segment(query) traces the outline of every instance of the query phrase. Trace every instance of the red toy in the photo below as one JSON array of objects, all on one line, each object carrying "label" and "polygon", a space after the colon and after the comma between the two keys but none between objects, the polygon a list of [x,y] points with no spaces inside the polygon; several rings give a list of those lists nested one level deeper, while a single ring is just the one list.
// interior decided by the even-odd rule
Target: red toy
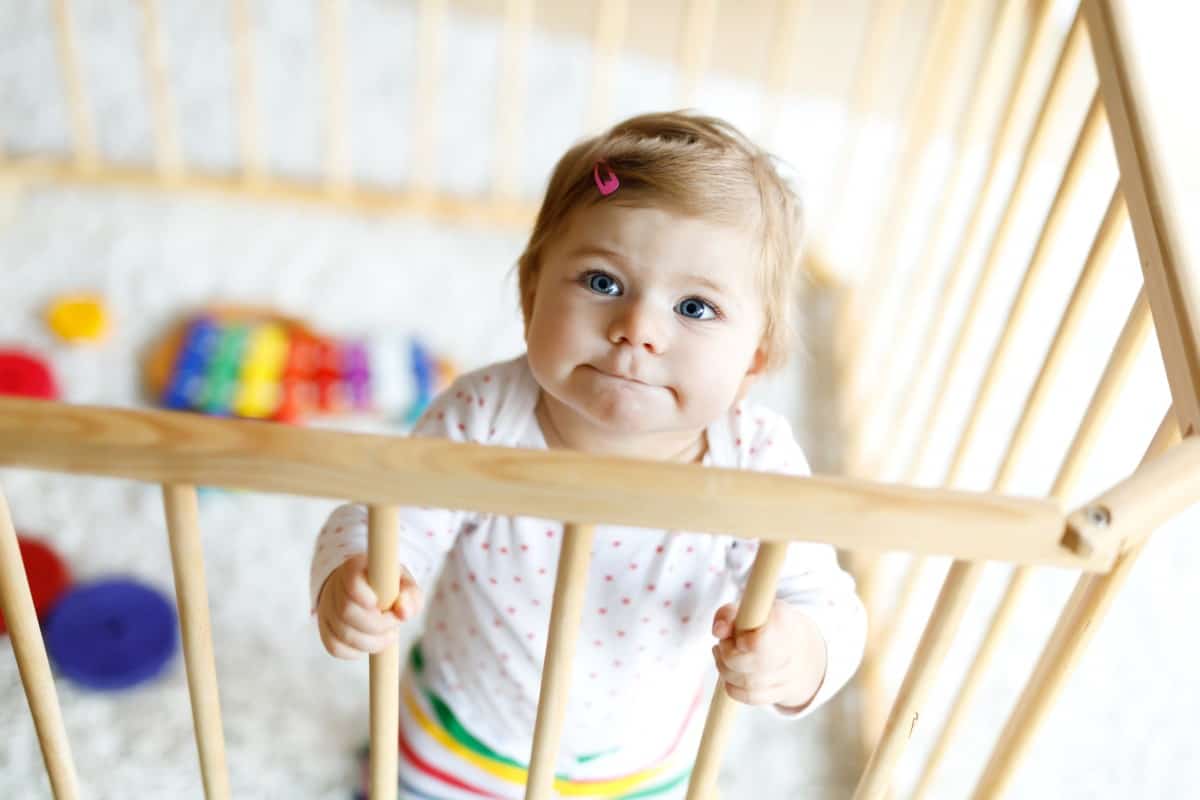
[{"label": "red toy", "polygon": [[44,360],[30,353],[14,349],[0,349],[0,395],[28,397],[51,400],[56,400],[59,396],[58,387],[50,367]]},{"label": "red toy", "polygon": [[[72,580],[68,569],[65,564],[49,546],[35,539],[19,536],[18,542],[36,613],[39,621],[44,621],[48,613],[70,585]],[[5,634],[7,630],[2,613],[0,613],[0,634]]]}]

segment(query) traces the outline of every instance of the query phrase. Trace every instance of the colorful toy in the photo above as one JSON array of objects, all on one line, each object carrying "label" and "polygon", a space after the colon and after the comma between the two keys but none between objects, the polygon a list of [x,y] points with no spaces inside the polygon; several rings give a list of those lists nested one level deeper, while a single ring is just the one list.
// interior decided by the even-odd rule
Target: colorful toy
[{"label": "colorful toy", "polygon": [[54,400],[59,397],[59,389],[49,364],[36,355],[16,349],[0,349],[0,395],[18,396]]},{"label": "colorful toy", "polygon": [[[36,539],[18,535],[19,550],[29,585],[35,610],[39,621],[45,622],[47,615],[64,593],[71,582],[70,573],[65,563],[50,546]],[[6,634],[7,630],[2,612],[0,612],[0,635]]]},{"label": "colorful toy", "polygon": [[159,675],[173,656],[178,644],[178,629],[175,611],[170,600],[157,590],[128,579],[110,579],[76,586],[57,603],[45,625],[44,633],[48,654],[61,674],[86,687],[101,690],[115,690],[133,687]]},{"label": "colorful toy", "polygon": [[303,323],[268,311],[227,307],[213,309],[186,319],[154,349],[146,363],[145,375],[148,392],[164,407],[224,416],[296,422],[315,414],[371,412],[398,415],[407,423],[414,420],[437,392],[453,380],[453,368],[434,357],[415,340],[339,340],[319,335]]},{"label": "colorful toy", "polygon": [[47,322],[52,331],[61,339],[68,342],[94,342],[103,338],[109,327],[109,315],[103,302],[99,297],[92,295],[81,294],[60,296],[50,305],[46,313]]}]

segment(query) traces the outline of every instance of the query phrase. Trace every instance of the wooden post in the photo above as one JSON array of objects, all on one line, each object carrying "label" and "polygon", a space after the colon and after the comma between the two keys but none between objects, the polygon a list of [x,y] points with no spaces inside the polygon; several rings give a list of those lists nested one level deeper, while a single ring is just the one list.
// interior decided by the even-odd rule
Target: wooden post
[{"label": "wooden post", "polygon": [[209,800],[228,800],[230,792],[221,719],[219,696],[204,566],[204,554],[199,526],[196,489],[189,485],[163,484],[162,490],[180,623],[182,646],[186,664],[190,700],[205,796]]},{"label": "wooden post", "polygon": [[419,62],[417,89],[417,103],[412,134],[411,166],[412,184],[418,193],[431,193],[436,185],[438,93],[443,62],[444,34],[447,0],[420,0],[418,18],[419,36],[417,49]]},{"label": "wooden post", "polygon": [[554,777],[563,723],[568,699],[576,646],[586,592],[591,549],[594,538],[594,526],[567,523],[565,527],[558,565],[545,657],[525,796],[526,800],[550,800],[554,795]]},{"label": "wooden post", "polygon": [[584,128],[589,134],[597,131],[606,124],[609,113],[609,101],[612,88],[612,77],[626,32],[628,13],[628,0],[604,0],[596,6],[596,25],[593,41],[593,64],[591,88],[589,94],[589,106]]},{"label": "wooden post", "polygon": [[533,0],[506,0],[505,23],[501,55],[499,91],[497,101],[498,118],[494,168],[493,195],[497,200],[504,200],[518,195],[522,151],[521,144],[522,121],[524,117],[528,80],[526,73],[526,63],[534,9]]},{"label": "wooden post", "polygon": [[0,605],[12,644],[21,680],[30,709],[55,800],[74,800],[79,797],[79,787],[54,683],[22,559],[16,533],[4,493],[0,490]]},{"label": "wooden post", "polygon": [[[1181,430],[1184,436],[1195,435],[1200,424],[1200,312],[1200,286],[1196,264],[1188,262],[1176,199],[1168,195],[1163,177],[1166,166],[1149,137],[1145,87],[1139,85],[1132,64],[1138,56],[1131,47],[1127,16],[1130,11],[1112,0],[1085,0],[1084,8],[1102,93],[1109,117],[1121,178],[1145,279],[1142,297],[1152,313],[1173,402],[1150,451],[1164,451]],[[1001,796],[1041,722],[1140,554],[1146,542],[1144,538],[1119,557],[1113,570],[1106,575],[1081,578],[993,752],[975,794],[980,798]]]},{"label": "wooden post", "polygon": [[[400,670],[399,644],[394,643],[386,649],[369,657],[370,705],[370,797],[374,800],[396,800],[398,791],[399,692]],[[400,567],[398,560],[398,507],[372,504],[368,511],[368,581],[376,597],[381,610],[389,608],[395,603],[399,591]]]},{"label": "wooden post", "polygon": [[[923,430],[901,480],[912,484],[924,461],[934,425],[941,419],[941,405],[946,396],[949,382],[962,356],[992,271],[997,267],[1000,247],[1012,224],[1018,202],[1028,184],[1032,168],[1050,136],[1049,120],[1068,84],[1069,68],[1082,54],[1085,37],[1081,21],[1077,16],[1061,50],[1029,140],[1025,146],[1020,169],[1000,223],[993,236],[975,288],[973,299],[962,321],[958,337],[944,369],[931,407],[924,417]],[[1001,129],[992,151],[990,165],[961,245],[951,264],[951,272],[935,322],[927,330],[920,352],[927,352],[941,335],[943,324],[948,320],[947,301],[956,294],[958,281],[966,275],[965,262],[979,228],[985,206],[999,172],[998,166],[1015,133],[1015,112],[1029,90],[1029,65],[1032,55],[1027,51],[1021,73],[1009,99]],[[871,642],[861,672],[866,686],[882,687],[882,678],[877,674],[882,670],[886,652],[877,642]],[[927,365],[923,365],[907,387],[898,419],[902,425],[907,418],[918,387],[923,384]],[[916,590],[916,575],[901,582],[906,591]],[[861,440],[852,443],[856,463],[861,459],[862,444]],[[908,568],[914,573],[924,570],[927,562],[916,562]],[[872,709],[882,701],[868,695],[866,705]],[[887,474],[892,471],[871,467],[869,473]],[[1030,51],[1045,33],[1040,27]],[[892,460],[904,454],[896,447]],[[864,738],[874,739],[874,731],[867,731]],[[880,715],[872,713],[867,718],[873,719]],[[1043,17],[1038,23],[1048,24]]]},{"label": "wooden post", "polygon": [[716,21],[718,0],[686,0],[684,17],[681,28],[680,69],[677,80],[677,107],[687,107],[694,105],[697,86],[709,64],[713,42]]},{"label": "wooden post", "polygon": [[[1105,214],[1047,354],[1025,404],[994,483],[997,490],[1004,491],[1010,486],[1017,464],[1025,452],[1036,420],[1040,418],[1050,387],[1061,371],[1065,357],[1076,338],[1085,312],[1099,285],[1103,268],[1110,264],[1111,256],[1127,218],[1124,201],[1119,189],[1115,189]],[[964,718],[978,680],[972,677],[975,671],[982,672],[1000,638],[998,631],[1006,629],[1010,612],[1003,601],[994,616],[986,638],[963,685],[927,761],[915,794],[920,797],[931,785],[959,726]],[[904,586],[897,604],[896,620],[904,619],[899,612],[910,604],[916,588]],[[1021,593],[1028,572],[1019,571],[1013,575],[1006,596]],[[907,576],[913,583],[918,582],[920,574],[915,567]],[[887,653],[886,646],[881,646],[881,652]],[[1008,605],[1015,609],[1015,602]]]},{"label": "wooden post", "polygon": [[[1070,68],[1085,52],[1085,36],[1078,18],[1056,66],[1054,77],[1039,112],[1032,135],[1024,151],[1016,180],[1008,197],[998,225],[991,235],[984,262],[976,278],[971,300],[954,341],[954,345],[938,383],[931,409],[926,413],[917,440],[918,446],[905,471],[902,482],[911,483],[919,473],[928,451],[934,425],[940,420],[951,377],[956,373],[993,276],[1000,262],[999,257],[1015,223],[1017,211],[1027,192],[1034,168],[1043,156],[1052,132],[1051,119],[1070,87],[1068,80]],[[961,266],[970,247],[960,250],[957,261]],[[944,312],[939,319],[944,320],[949,318]]]},{"label": "wooden post", "polygon": [[[944,326],[948,321],[947,307],[957,292],[960,281],[966,277],[966,257],[971,251],[983,223],[988,202],[1001,174],[1000,166],[1006,154],[1017,142],[1018,110],[1023,107],[1035,89],[1033,82],[1036,57],[1053,31],[1049,4],[1044,4],[1029,45],[1024,52],[1018,75],[1009,95],[999,128],[990,151],[987,170],[973,204],[966,228],[949,263],[949,272],[940,288],[935,317],[926,327],[917,353],[928,353],[942,334]],[[1042,104],[1042,117],[1057,86],[1065,84],[1067,67],[1078,55],[1083,43],[1082,25],[1077,20],[1061,49],[1051,82]],[[893,417],[902,422],[908,418],[918,388],[923,382],[924,370],[920,369],[900,392],[899,412]],[[853,443],[854,460],[860,474],[883,475],[886,471],[881,466],[871,463],[867,442],[860,437]],[[936,254],[935,241],[940,242],[949,196],[945,194],[944,202],[934,234],[925,240],[931,245],[923,251],[919,261],[929,264]],[[1032,150],[1032,140],[1038,136],[1035,122],[1035,131],[1025,146],[1026,154]],[[895,362],[893,350],[881,363]],[[905,326],[897,335],[907,337],[908,332]],[[890,409],[890,402],[887,409],[877,408],[876,413],[884,413]],[[857,430],[865,432],[867,419]],[[893,459],[902,454],[893,454]]]},{"label": "wooden post", "polygon": [[[1007,363],[1017,333],[1023,322],[1032,293],[1048,263],[1049,246],[1056,238],[1064,222],[1072,198],[1106,129],[1103,106],[1095,95],[1059,187],[1026,268],[1023,280],[1011,307],[999,341],[987,361],[988,366],[975,397],[964,428],[960,435],[943,485],[954,486],[961,480],[961,474],[987,407],[997,387],[1001,368]],[[902,611],[906,610],[918,586],[916,576],[923,572],[929,557],[921,557],[914,562],[898,596],[893,622],[881,636],[880,652],[885,658],[890,645],[889,632],[893,635],[903,620]]]},{"label": "wooden post", "polygon": [[[1013,777],[1016,767],[1032,742],[1037,730],[1081,657],[1116,595],[1125,582],[1148,540],[1144,538],[1119,557],[1113,570],[1104,574],[1085,574],[1080,577],[1014,709],[1004,727],[974,794],[975,798],[992,798],[1001,796]],[[1181,439],[1172,408],[1168,410],[1142,462],[1158,457]]]},{"label": "wooden post", "polygon": [[150,90],[156,146],[156,168],[165,181],[177,177],[183,169],[175,107],[171,95],[165,45],[158,0],[142,0],[144,30],[143,34],[146,62],[147,79]]},{"label": "wooden post", "polygon": [[98,159],[94,128],[79,65],[78,47],[69,0],[54,0],[54,10],[60,68],[66,85],[73,132],[75,162],[82,171],[91,171],[97,167]]},{"label": "wooden post", "polygon": [[891,65],[887,58],[891,51],[896,30],[906,0],[879,0],[870,16],[864,41],[855,70],[854,87],[851,92],[845,130],[832,178],[833,191],[826,207],[822,228],[827,237],[833,233],[841,219],[846,192],[844,187],[849,181],[852,163],[860,146],[862,119],[875,103],[877,84],[886,65]]},{"label": "wooden post", "polygon": [[[889,717],[880,742],[871,758],[855,793],[856,800],[869,800],[883,796],[890,784],[893,771],[910,739],[926,696],[957,633],[959,624],[985,567],[985,562],[954,561]],[[1141,344],[1149,333],[1148,316],[1144,296],[1140,296],[1132,311],[1083,422],[1072,443],[1066,460],[1057,478],[1052,496],[1061,499],[1073,488],[1081,472],[1081,467],[1095,447],[1102,423],[1110,411],[1118,391],[1125,383]]]},{"label": "wooden post", "polygon": [[[861,298],[861,307],[875,310],[879,300],[898,290],[895,253],[916,192],[930,141],[940,125],[946,109],[954,63],[964,39],[963,32],[967,19],[978,11],[979,0],[943,0],[930,39],[930,44],[918,71],[915,97],[900,123],[904,138],[897,161],[899,174],[880,213],[884,222],[872,243],[868,245],[860,271],[865,273],[857,291],[850,294],[850,298]],[[869,363],[879,332],[891,330],[886,314],[877,311],[871,317],[851,311],[852,316],[866,319],[863,329],[850,344],[856,345],[845,357],[856,368],[849,373],[849,396],[859,398],[861,377],[875,371]]]},{"label": "wooden post", "polygon": [[1138,252],[1176,414],[1184,437],[1200,433],[1200,264],[1195,263],[1199,250],[1192,228],[1184,224],[1184,199],[1170,195],[1164,178],[1169,168],[1163,155],[1154,148],[1147,111],[1149,87],[1140,84],[1134,64],[1147,56],[1133,52],[1126,4],[1112,0],[1085,0],[1084,7],[1103,98],[1109,115],[1114,145]]},{"label": "wooden post", "polygon": [[[1132,311],[1108,365],[1055,481],[1052,496],[1063,499],[1074,491],[1082,472],[1082,468],[1111,412],[1119,390],[1124,384],[1149,331],[1147,308],[1143,298],[1139,298]],[[952,704],[950,713],[927,762],[918,787],[918,794],[929,789],[946,754],[969,710],[974,697],[1006,631],[1033,571],[1018,565],[1014,570],[982,643]],[[993,489],[1002,492],[1008,490],[1014,467],[1024,450],[1036,411],[1043,405],[1048,377],[1054,370],[1050,365],[1059,363],[1048,358],[1018,426],[1018,436],[1014,436]],[[1059,352],[1064,338],[1061,327],[1055,350]],[[1077,324],[1077,319],[1071,319],[1071,328]]]},{"label": "wooden post", "polygon": [[325,184],[329,192],[338,195],[347,193],[350,188],[350,157],[347,139],[346,89],[344,48],[345,30],[345,0],[321,0],[320,35],[324,82],[326,166]]},{"label": "wooden post", "polygon": [[248,0],[231,0],[231,30],[236,67],[236,103],[238,110],[239,140],[243,180],[252,184],[262,181],[265,170],[261,144],[260,123],[255,86],[255,79],[252,38],[253,33],[248,10]]},{"label": "wooden post", "polygon": [[[714,792],[721,759],[731,730],[736,704],[727,694],[723,682],[718,680],[706,719],[699,750],[686,795],[687,800],[709,800]],[[747,585],[745,593],[739,604],[733,627],[739,631],[761,627],[767,620],[776,595],[779,574],[787,554],[787,543],[761,543]]]},{"label": "wooden post", "polygon": [[781,107],[792,88],[798,53],[797,38],[802,11],[801,0],[777,0],[775,6],[777,17],[768,55],[767,75],[764,84],[764,99],[758,139],[764,146],[774,149]]}]

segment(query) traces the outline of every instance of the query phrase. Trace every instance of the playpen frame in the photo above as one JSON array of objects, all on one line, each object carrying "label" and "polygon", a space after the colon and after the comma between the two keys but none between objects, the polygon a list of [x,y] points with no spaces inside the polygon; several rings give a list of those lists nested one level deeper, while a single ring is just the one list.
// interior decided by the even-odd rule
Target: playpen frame
[{"label": "playpen frame", "polygon": [[[993,145],[986,178],[941,296],[953,294],[969,245],[985,240],[988,255],[920,441],[926,441],[990,276],[1066,88],[1065,71],[1091,49],[1100,84],[992,361],[1002,361],[1080,172],[1108,128],[1122,175],[992,490],[987,493],[917,488],[856,478],[798,478],[451,443],[299,429],[165,412],[94,408],[0,398],[0,465],[155,482],[162,486],[201,773],[207,798],[229,797],[195,491],[197,484],[358,500],[370,505],[369,580],[386,606],[396,591],[396,506],[416,504],[562,519],[567,527],[558,570],[526,798],[549,798],[595,523],[727,532],[764,539],[735,625],[754,628],[765,619],[786,544],[807,529],[854,556],[862,592],[870,604],[877,587],[871,554],[892,550],[956,558],[885,722],[878,668],[890,642],[874,639],[861,675],[870,697],[863,738],[873,747],[855,797],[885,796],[923,703],[988,559],[1019,565],[916,791],[925,793],[1034,565],[1081,569],[1079,580],[975,790],[979,798],[1002,795],[1040,722],[1154,529],[1200,498],[1200,327],[1200,280],[1163,181],[1164,164],[1152,141],[1123,2],[1086,0],[1064,42],[1056,39],[1048,3],[1000,0],[972,99],[953,128],[967,142],[983,136],[983,103],[999,73],[1000,31],[1032,22]],[[267,175],[258,129],[246,0],[231,2],[243,170],[237,177],[194,173],[181,160],[156,0],[143,0],[146,58],[156,135],[155,169],[120,167],[104,162],[96,148],[67,0],[54,0],[59,52],[72,112],[73,159],[0,155],[0,179],[13,183],[64,182],[222,193],[253,198],[315,202],[362,211],[403,211],[458,221],[527,225],[533,208],[514,195],[515,153],[524,101],[519,76],[533,16],[532,0],[506,0],[498,170],[491,197],[467,198],[439,193],[426,173],[404,190],[367,189],[352,182],[348,167],[341,50],[343,1],[322,0],[322,39],[326,80],[326,174],[319,185]],[[1145,282],[1047,501],[1002,495],[1087,299],[1126,219],[1132,224]],[[1140,465],[1122,482],[1070,513],[1061,510],[1151,322],[1158,337],[1173,401]],[[0,493],[0,598],[54,795],[77,798],[78,782],[7,504]],[[916,161],[936,131],[943,129],[944,74],[958,61],[961,26],[979,1],[942,0],[906,127],[905,164]],[[399,654],[396,647],[370,658],[372,797],[395,797]],[[606,0],[598,9],[590,122],[602,119],[628,13],[626,0]],[[872,107],[883,56],[903,9],[901,0],[882,0],[871,25],[851,106],[860,113]],[[686,5],[679,96],[685,101],[705,67],[714,29],[716,0],[695,0]],[[687,797],[710,797],[735,704],[717,687]],[[846,383],[852,430],[865,430],[864,371],[853,372],[871,332],[886,329],[886,319],[864,327],[855,317],[862,301],[852,298],[844,307]],[[781,0],[781,20],[772,49],[764,120],[769,129],[790,83],[790,43],[800,22],[798,3]],[[445,0],[420,0],[421,109],[433,107]],[[996,230],[985,231],[980,210],[998,185],[998,161],[1023,140],[1022,164]],[[1040,91],[1030,66],[1036,53],[1057,47],[1060,57],[1027,142],[1013,110]],[[994,367],[983,382],[945,483],[953,485],[996,377]],[[902,194],[917,178],[907,167],[891,200],[881,243],[900,231],[908,216]],[[875,252],[865,296],[897,290],[893,261]],[[851,471],[868,476],[882,470],[862,436],[855,437]],[[881,389],[900,395],[907,414],[914,385],[887,373]],[[919,560],[906,580],[892,622],[905,612],[920,575]],[[943,193],[928,246],[941,239],[950,192]],[[923,335],[925,353],[945,325],[944,313]],[[424,126],[414,134],[428,156],[436,137]],[[934,280],[925,258],[914,284],[924,290]],[[842,153],[843,176],[854,151],[855,133]],[[907,471],[909,480],[926,454],[918,450]]]}]

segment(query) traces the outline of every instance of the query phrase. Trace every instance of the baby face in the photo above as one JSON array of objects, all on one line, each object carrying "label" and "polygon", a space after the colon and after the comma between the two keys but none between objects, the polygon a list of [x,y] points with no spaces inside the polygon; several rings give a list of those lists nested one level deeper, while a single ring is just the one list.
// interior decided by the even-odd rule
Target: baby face
[{"label": "baby face", "polygon": [[760,368],[764,312],[756,262],[756,244],[749,232],[657,208],[629,208],[607,203],[575,211],[563,229],[543,250],[527,332],[528,360],[546,402],[554,405],[556,424],[578,425],[596,435],[627,437],[664,435],[677,439],[695,436],[731,407]]}]

